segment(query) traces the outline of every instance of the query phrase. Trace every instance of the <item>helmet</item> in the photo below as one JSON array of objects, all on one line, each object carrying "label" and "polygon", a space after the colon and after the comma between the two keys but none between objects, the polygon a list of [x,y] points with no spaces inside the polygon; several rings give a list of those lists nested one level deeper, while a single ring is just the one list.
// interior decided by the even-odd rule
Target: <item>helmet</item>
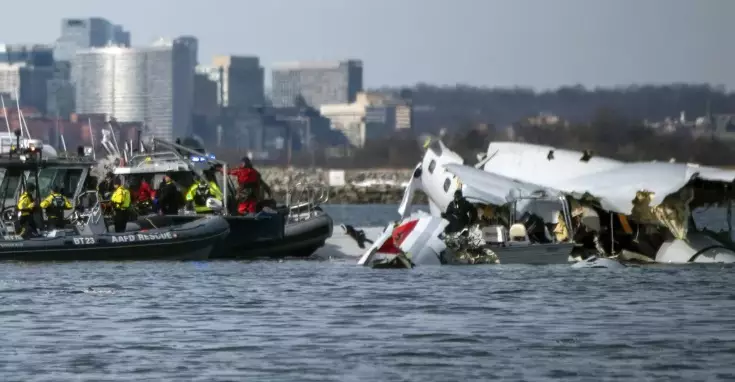
[{"label": "helmet", "polygon": [[223,204],[221,201],[211,197],[206,199],[206,207],[207,207],[215,211],[219,211],[223,208]]},{"label": "helmet", "polygon": [[203,190],[205,190],[209,188],[209,186],[206,181],[202,180],[198,183],[198,189]]}]

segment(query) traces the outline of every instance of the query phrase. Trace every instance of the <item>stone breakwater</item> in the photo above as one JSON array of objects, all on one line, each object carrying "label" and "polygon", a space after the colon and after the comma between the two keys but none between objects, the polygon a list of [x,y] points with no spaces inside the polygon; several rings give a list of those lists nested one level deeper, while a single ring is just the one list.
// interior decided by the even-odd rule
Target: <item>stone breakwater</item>
[{"label": "stone breakwater", "polygon": [[[414,169],[371,169],[369,170],[344,170],[344,185],[329,186],[329,204],[397,204],[401,202],[406,184],[412,175]],[[275,194],[276,200],[285,200],[286,192],[298,184],[319,184],[330,185],[329,177],[330,169],[318,169],[278,168],[260,167],[258,169]],[[427,203],[425,195],[418,191],[414,198],[414,203]]]}]

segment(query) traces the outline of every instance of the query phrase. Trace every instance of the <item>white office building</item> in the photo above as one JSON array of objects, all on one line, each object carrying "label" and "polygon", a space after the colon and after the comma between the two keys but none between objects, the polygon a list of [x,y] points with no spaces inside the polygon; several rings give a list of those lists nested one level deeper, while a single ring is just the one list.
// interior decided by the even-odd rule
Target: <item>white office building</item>
[{"label": "white office building", "polygon": [[72,81],[75,86],[76,110],[77,114],[106,114],[121,122],[142,122],[146,127],[145,134],[168,140],[185,137],[191,134],[191,127],[193,103],[194,75],[196,64],[196,40],[189,37],[172,40],[159,40],[153,46],[139,48],[113,47],[95,48],[79,51],[72,62]]}]

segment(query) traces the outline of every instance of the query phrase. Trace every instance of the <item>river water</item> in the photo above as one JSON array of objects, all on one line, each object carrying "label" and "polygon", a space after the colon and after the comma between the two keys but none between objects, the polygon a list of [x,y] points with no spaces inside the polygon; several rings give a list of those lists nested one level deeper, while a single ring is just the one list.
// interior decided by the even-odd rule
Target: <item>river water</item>
[{"label": "river water", "polygon": [[[677,381],[732,380],[735,376],[735,273],[731,267],[683,267],[574,270],[567,266],[492,266],[419,268],[412,270],[372,270],[354,266],[354,259],[336,258],[331,261],[301,261],[269,262],[0,264],[0,381],[445,381],[500,380],[509,381]],[[360,225],[382,224],[395,217],[394,206],[329,206],[335,220]]]}]

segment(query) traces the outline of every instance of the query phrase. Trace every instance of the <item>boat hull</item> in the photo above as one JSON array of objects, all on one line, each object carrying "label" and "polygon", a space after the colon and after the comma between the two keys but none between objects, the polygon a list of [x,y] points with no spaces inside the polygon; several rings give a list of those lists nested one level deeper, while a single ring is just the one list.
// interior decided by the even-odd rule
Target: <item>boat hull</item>
[{"label": "boat hull", "polygon": [[106,261],[177,260],[207,260],[212,252],[225,238],[230,230],[224,219],[217,217],[210,217],[178,226],[138,230],[121,233],[107,233],[95,235],[80,235],[69,232],[60,232],[58,237],[43,237],[20,241],[5,241],[0,243],[0,260],[23,261]]},{"label": "boat hull", "polygon": [[[305,220],[296,222],[287,222],[286,216],[282,213],[273,214],[263,213],[251,216],[231,216],[223,217],[229,226],[230,234],[211,252],[210,259],[239,259],[308,257],[325,244],[326,240],[332,235],[333,221],[329,215],[321,211],[315,211],[314,215]],[[173,215],[171,216],[149,216],[154,222],[163,219],[167,219],[179,223],[191,221],[198,218],[196,215]]]},{"label": "boat hull", "polygon": [[569,264],[569,258],[574,247],[573,243],[552,243],[548,244],[535,244],[499,247],[493,246],[488,248],[492,250],[496,255],[500,264],[517,264],[540,265]]},{"label": "boat hull", "polygon": [[280,239],[261,240],[231,249],[223,258],[251,259],[256,258],[305,258],[310,256],[325,244],[326,240],[332,236],[333,222],[330,216],[323,212],[319,212],[307,220],[287,223],[284,228],[284,236]]}]

